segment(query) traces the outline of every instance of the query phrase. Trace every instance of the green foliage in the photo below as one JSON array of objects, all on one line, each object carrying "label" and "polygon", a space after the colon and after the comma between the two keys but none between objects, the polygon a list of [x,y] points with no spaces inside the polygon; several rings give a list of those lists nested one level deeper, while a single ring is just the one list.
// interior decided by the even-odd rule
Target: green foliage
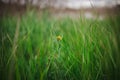
[{"label": "green foliage", "polygon": [[[42,17],[38,17],[37,14],[33,13],[28,13],[25,15],[21,16],[20,20],[20,24],[19,35],[18,40],[16,44],[17,46],[16,51],[14,57],[12,54],[15,32],[16,31],[17,17],[3,17],[0,22],[0,39],[1,37],[0,44],[0,72],[2,77],[0,78],[3,80],[9,80],[9,70],[11,66],[10,67],[11,58],[15,58],[15,62],[13,72],[13,79],[18,80],[114,80],[112,79],[117,80],[119,79],[120,71],[120,60],[119,62],[120,56],[120,38],[119,34],[120,28],[119,29],[120,24],[119,21],[120,17],[119,17],[112,19],[107,19],[102,21],[96,20],[89,20],[82,17],[78,20],[75,20],[67,18],[59,20],[56,20],[52,18],[47,18],[46,15]],[[58,41],[56,37],[60,35],[61,37],[62,35],[62,40]]]}]

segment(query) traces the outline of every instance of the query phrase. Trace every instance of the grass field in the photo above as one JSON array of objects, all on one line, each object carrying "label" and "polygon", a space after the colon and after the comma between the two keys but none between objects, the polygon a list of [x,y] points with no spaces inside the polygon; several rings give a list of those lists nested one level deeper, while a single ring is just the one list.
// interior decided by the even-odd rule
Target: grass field
[{"label": "grass field", "polygon": [[45,14],[41,17],[37,15],[37,14],[33,12],[30,12],[23,15],[20,17],[12,17],[10,16],[6,17],[2,17],[0,20],[0,76],[1,80],[119,80],[120,78],[120,23],[120,18],[119,16],[111,18],[107,18],[107,19],[101,21],[97,19],[91,20],[93,19],[86,19],[82,17],[79,19],[74,20],[67,17],[63,19],[59,19],[47,18],[48,15]]}]

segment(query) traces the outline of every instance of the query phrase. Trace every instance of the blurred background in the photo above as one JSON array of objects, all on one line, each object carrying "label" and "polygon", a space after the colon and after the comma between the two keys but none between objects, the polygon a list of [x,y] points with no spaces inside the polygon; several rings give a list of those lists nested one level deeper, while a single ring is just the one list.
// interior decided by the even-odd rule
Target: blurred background
[{"label": "blurred background", "polygon": [[42,12],[42,11],[47,9],[48,11],[49,9],[49,14],[53,17],[57,18],[61,18],[67,16],[74,18],[79,18],[81,14],[87,18],[94,18],[96,17],[102,20],[105,17],[109,15],[110,16],[118,15],[120,12],[120,0],[0,0],[0,15],[7,14],[12,14],[16,15],[18,13],[23,14],[26,10],[26,5],[30,5],[33,9],[33,7],[37,9],[38,12]]}]

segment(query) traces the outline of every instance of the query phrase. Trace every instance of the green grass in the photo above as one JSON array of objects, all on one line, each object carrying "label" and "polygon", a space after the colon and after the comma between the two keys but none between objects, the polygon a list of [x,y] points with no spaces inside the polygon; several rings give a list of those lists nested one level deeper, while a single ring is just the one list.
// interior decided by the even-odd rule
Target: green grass
[{"label": "green grass", "polygon": [[[120,37],[119,33],[120,29],[120,17],[111,18],[100,21],[96,19],[94,20],[89,20],[82,17],[80,19],[74,20],[73,20],[69,18],[61,19],[57,20],[52,18],[47,18],[47,16],[43,14],[43,17],[37,16],[38,15],[32,12],[29,12],[19,18],[17,17],[3,17],[0,22],[0,76],[1,80],[117,80],[119,79],[120,71]],[[55,38],[60,35],[61,37],[62,35],[62,40],[59,41]]]}]

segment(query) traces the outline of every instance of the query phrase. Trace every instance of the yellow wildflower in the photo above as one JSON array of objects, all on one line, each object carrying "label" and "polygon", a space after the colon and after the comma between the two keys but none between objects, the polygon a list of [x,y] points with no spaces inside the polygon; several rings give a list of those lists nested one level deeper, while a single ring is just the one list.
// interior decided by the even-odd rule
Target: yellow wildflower
[{"label": "yellow wildflower", "polygon": [[62,38],[61,36],[57,36],[57,40],[59,41],[63,39]]}]

